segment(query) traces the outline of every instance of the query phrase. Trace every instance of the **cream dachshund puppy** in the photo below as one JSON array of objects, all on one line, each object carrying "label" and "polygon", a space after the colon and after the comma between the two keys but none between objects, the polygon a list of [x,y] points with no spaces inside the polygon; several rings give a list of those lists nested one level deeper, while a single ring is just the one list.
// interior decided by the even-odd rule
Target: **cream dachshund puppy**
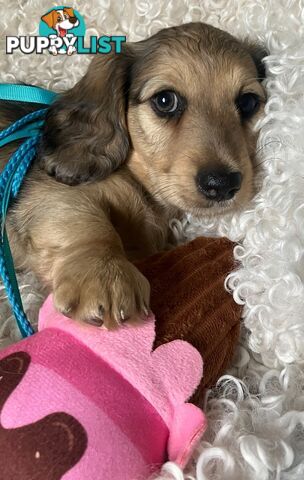
[{"label": "cream dachshund puppy", "polygon": [[[262,83],[265,72],[261,61],[265,53],[260,47],[238,40],[223,31],[201,22],[165,29],[142,42],[125,44],[121,54],[99,55],[94,58],[85,76],[71,89],[63,93],[49,109],[37,158],[24,183],[18,199],[10,208],[8,228],[16,266],[34,271],[49,290],[53,292],[55,305],[64,315],[112,328],[129,319],[140,318],[149,310],[149,283],[131,261],[152,254],[168,247],[172,242],[168,225],[170,218],[189,212],[197,216],[219,216],[226,212],[242,208],[252,196],[257,135],[253,128],[262,111],[266,98]],[[0,128],[38,106],[16,105],[2,102]],[[1,151],[2,167],[16,146]]]}]

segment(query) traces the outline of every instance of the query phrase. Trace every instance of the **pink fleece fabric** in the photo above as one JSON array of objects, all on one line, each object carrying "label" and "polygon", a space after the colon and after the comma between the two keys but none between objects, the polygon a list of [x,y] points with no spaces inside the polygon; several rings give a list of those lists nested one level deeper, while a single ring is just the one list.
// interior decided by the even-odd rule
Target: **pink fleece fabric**
[{"label": "pink fleece fabric", "polygon": [[88,439],[85,454],[62,478],[66,480],[102,479],[137,480],[146,479],[166,461],[171,460],[183,467],[206,426],[204,413],[193,405],[185,402],[192,395],[202,376],[202,359],[196,349],[186,342],[177,340],[161,346],[152,352],[155,322],[153,316],[140,326],[126,326],[110,332],[103,329],[74,322],[55,311],[50,296],[41,309],[39,321],[39,333],[1,352],[0,358],[19,351],[27,352],[32,359],[25,376],[5,403],[1,415],[2,427],[11,429],[33,423],[51,413],[61,411],[73,416],[84,428]]}]

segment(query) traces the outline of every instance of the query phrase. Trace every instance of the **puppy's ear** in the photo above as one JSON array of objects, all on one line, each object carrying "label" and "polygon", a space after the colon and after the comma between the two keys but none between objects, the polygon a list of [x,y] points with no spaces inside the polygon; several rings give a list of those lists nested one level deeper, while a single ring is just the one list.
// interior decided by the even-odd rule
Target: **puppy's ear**
[{"label": "puppy's ear", "polygon": [[50,28],[54,28],[52,27],[56,24],[56,20],[57,14],[55,10],[52,10],[47,14],[41,17],[41,20],[45,22],[48,26]]},{"label": "puppy's ear", "polygon": [[67,7],[65,7],[63,11],[67,13],[69,16],[70,17],[75,17],[74,11],[73,8]]},{"label": "puppy's ear", "polygon": [[266,77],[266,70],[263,61],[264,58],[269,55],[269,53],[267,49],[262,45],[261,44],[252,42],[248,40],[244,40],[244,46],[251,56],[255,64],[257,71],[258,75],[257,76],[258,79],[261,83]]},{"label": "puppy's ear", "polygon": [[129,150],[129,141],[126,120],[127,97],[129,68],[133,57],[125,45],[123,53],[119,54],[100,55],[93,60],[85,76],[72,89],[61,95],[57,101],[50,107],[46,120],[39,156],[40,165],[52,176],[64,183],[71,185],[105,178],[125,161]]}]

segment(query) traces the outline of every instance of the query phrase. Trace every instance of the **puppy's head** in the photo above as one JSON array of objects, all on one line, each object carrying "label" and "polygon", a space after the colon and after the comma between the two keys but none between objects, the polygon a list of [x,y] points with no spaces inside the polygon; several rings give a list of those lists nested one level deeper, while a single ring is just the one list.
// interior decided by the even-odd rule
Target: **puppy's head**
[{"label": "puppy's head", "polygon": [[57,31],[59,28],[64,31],[77,27],[79,25],[79,21],[76,17],[73,9],[67,7],[61,10],[52,9],[49,13],[42,16],[41,19],[43,21],[48,25],[48,27],[53,29]]},{"label": "puppy's head", "polygon": [[262,111],[265,100],[265,93],[260,81],[265,77],[261,60],[265,53],[257,47],[238,41],[228,34],[206,24],[196,23],[167,29],[144,41],[126,45],[122,54],[95,58],[85,77],[70,91],[64,94],[51,109],[47,120],[41,159],[45,168],[59,180],[71,184],[105,177],[126,161],[132,172],[152,195],[164,203],[197,213],[207,209],[211,214],[246,202],[252,194],[253,162],[256,144],[256,135],[253,130],[254,123]]}]

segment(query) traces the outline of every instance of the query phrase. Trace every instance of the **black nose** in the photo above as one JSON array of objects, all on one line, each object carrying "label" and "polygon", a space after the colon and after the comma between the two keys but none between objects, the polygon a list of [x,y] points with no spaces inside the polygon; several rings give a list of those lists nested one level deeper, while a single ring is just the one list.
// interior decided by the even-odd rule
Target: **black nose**
[{"label": "black nose", "polygon": [[199,191],[208,199],[216,201],[222,201],[232,199],[240,188],[242,181],[242,174],[239,172],[230,172],[225,169],[211,170],[207,170],[203,169],[198,172],[197,179],[196,178]]},{"label": "black nose", "polygon": [[75,17],[69,17],[69,21],[73,24],[75,24],[77,22],[77,18]]}]

